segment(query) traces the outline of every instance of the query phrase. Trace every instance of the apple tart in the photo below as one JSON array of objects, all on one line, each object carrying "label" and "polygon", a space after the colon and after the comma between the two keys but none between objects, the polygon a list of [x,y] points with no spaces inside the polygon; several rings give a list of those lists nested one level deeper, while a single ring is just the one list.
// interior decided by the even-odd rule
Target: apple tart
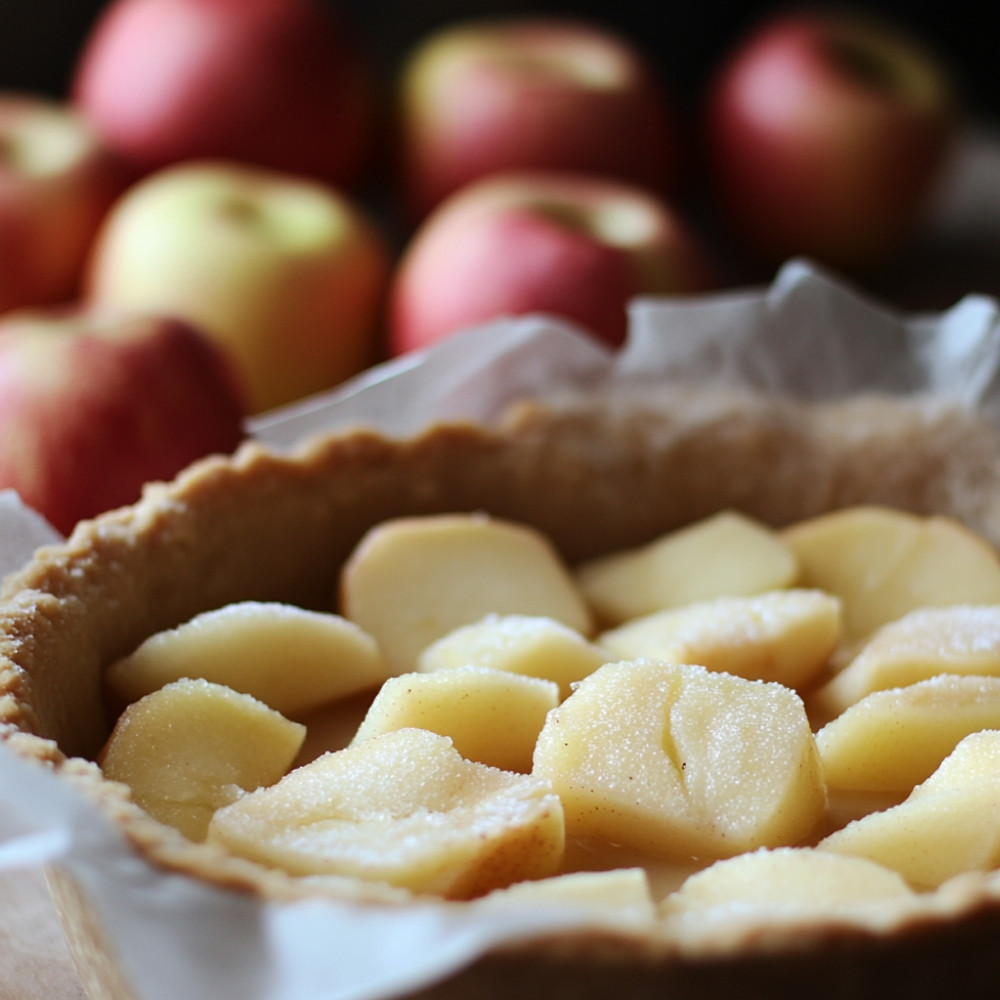
[{"label": "apple tart", "polygon": [[[140,502],[85,523],[5,581],[0,609],[0,739],[84,791],[155,868],[275,902],[325,897],[365,906],[404,907],[431,897],[508,914],[520,907],[602,901],[623,915],[619,927],[550,933],[498,948],[416,994],[422,997],[578,996],[770,996],[782,988],[828,997],[991,992],[1000,919],[1000,741],[1000,613],[1000,442],[993,426],[941,400],[868,398],[816,404],[737,393],[650,386],[518,402],[494,426],[442,423],[404,441],[361,429],[316,438],[286,456],[249,441],[231,457],[203,459],[171,482],[148,485]],[[58,871],[52,884],[75,956],[96,996],[132,997],[85,897]],[[236,658],[251,681],[243,691],[230,668]]]}]

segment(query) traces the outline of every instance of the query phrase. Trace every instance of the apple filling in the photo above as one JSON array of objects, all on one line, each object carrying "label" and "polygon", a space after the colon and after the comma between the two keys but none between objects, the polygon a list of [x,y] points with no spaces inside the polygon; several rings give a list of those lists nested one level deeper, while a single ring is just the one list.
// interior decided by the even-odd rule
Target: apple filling
[{"label": "apple filling", "polygon": [[[1000,789],[1000,562],[990,544],[956,521],[867,505],[811,518],[776,531],[742,514],[723,512],[629,550],[569,566],[539,530],[481,514],[439,514],[386,520],[368,531],[343,565],[337,614],[266,603],[230,605],[155,635],[106,671],[109,698],[126,706],[99,759],[107,776],[130,785],[134,800],[160,821],[244,858],[298,876],[339,876],[452,899],[602,899],[678,926],[708,921],[719,906],[862,907],[933,891],[962,873],[1000,868]],[[306,729],[339,719],[342,740],[303,744]],[[361,722],[342,723],[361,704]]]}]

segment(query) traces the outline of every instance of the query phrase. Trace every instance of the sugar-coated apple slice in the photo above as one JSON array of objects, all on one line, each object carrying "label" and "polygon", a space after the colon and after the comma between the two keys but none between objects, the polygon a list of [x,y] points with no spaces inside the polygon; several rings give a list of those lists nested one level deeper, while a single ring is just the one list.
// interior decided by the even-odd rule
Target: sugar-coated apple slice
[{"label": "sugar-coated apple slice", "polygon": [[937,516],[924,516],[879,506],[855,506],[802,521],[784,530],[781,537],[797,556],[800,566],[800,585],[826,590],[843,600],[845,639],[851,642],[863,640],[881,626],[921,607],[1000,603],[1000,560],[991,545],[954,519]]},{"label": "sugar-coated apple slice", "polygon": [[564,850],[564,828],[561,804],[546,781],[532,776],[509,773],[461,758],[449,739],[421,729],[404,729],[371,738],[297,768],[272,787],[250,793],[214,814],[208,838],[235,854],[298,875],[331,874],[381,882],[416,892],[456,899],[472,898],[516,882],[558,874]]},{"label": "sugar-coated apple slice", "polygon": [[825,813],[826,795],[817,750],[800,697],[784,685],[748,680],[694,666],[639,659],[604,665],[578,685],[573,694],[550,714],[536,744],[534,774],[549,780],[563,801],[568,835],[610,842],[663,857],[723,857],[760,847],[797,843],[814,831]]},{"label": "sugar-coated apple slice", "polygon": [[769,920],[780,916],[797,921],[814,917],[827,917],[839,910],[913,899],[914,892],[896,871],[866,859],[825,852],[808,847],[786,847],[773,849],[761,849],[732,858],[717,861],[707,868],[688,877],[679,889],[664,900],[660,908],[669,925],[678,929],[683,925],[711,924],[712,915],[718,915],[729,924],[738,913],[752,921],[761,921],[766,913]]},{"label": "sugar-coated apple slice", "polygon": [[547,538],[537,530],[520,524],[475,513],[404,517],[379,523],[361,540],[344,567],[341,582],[341,611],[375,637],[395,674],[415,670],[420,651],[455,628],[480,620],[489,613],[549,616],[586,636],[593,630],[589,612],[566,566]]},{"label": "sugar-coated apple slice", "polygon": [[276,783],[290,768],[305,737],[305,727],[286,718],[253,697],[201,679],[184,679],[168,684],[130,704],[120,716],[98,760],[106,778],[129,785],[134,801],[157,820],[176,828],[193,840],[203,840],[214,810],[235,800],[241,793]]},{"label": "sugar-coated apple slice", "polygon": [[647,873],[641,868],[620,868],[598,872],[571,872],[544,879],[522,882],[489,894],[483,901],[486,906],[502,908],[512,906],[542,906],[582,908],[598,908],[602,918],[613,921],[616,927],[652,924],[657,916]]},{"label": "sugar-coated apple slice", "polygon": [[609,627],[653,612],[719,596],[752,594],[792,586],[798,571],[794,554],[772,529],[736,511],[723,511],[696,523],[666,534],[647,545],[590,560],[577,568],[577,581],[599,621]]},{"label": "sugar-coated apple slice", "polygon": [[558,683],[561,697],[568,696],[572,684],[591,673],[608,660],[606,653],[578,632],[555,620],[544,616],[491,614],[477,622],[457,628],[423,650],[418,659],[418,669],[424,673],[475,664],[526,676],[543,678]]},{"label": "sugar-coated apple slice", "polygon": [[819,590],[790,589],[749,596],[716,598],[642,616],[601,634],[596,641],[615,659],[651,658],[700,665],[714,671],[723,671],[749,679],[776,681],[797,689],[808,686],[826,666],[840,639],[840,601]]},{"label": "sugar-coated apple slice", "polygon": [[816,736],[828,787],[839,790],[907,793],[930,776],[964,737],[984,729],[1000,729],[1000,677],[959,676],[946,674],[900,688],[878,691],[867,695],[821,729]]},{"label": "sugar-coated apple slice", "polygon": [[558,686],[551,681],[473,665],[429,674],[411,673],[398,676],[385,682],[374,699],[352,742],[356,743],[379,734],[405,728],[421,728],[451,738],[456,750],[465,758],[505,770],[527,773],[531,771],[534,747],[548,711],[558,705]]},{"label": "sugar-coated apple slice", "polygon": [[942,674],[1000,676],[1000,605],[958,605],[950,607],[921,609],[911,612],[877,630],[844,668],[817,692],[812,700],[818,713],[832,718],[871,692],[906,686]]},{"label": "sugar-coated apple slice", "polygon": [[252,695],[286,715],[299,716],[326,703],[376,686],[390,675],[375,640],[354,623],[336,614],[308,610],[284,603],[246,601],[204,612],[175,628],[154,634],[127,656],[110,665],[104,679],[113,698],[124,705],[176,679],[200,677]]},{"label": "sugar-coated apple slice", "polygon": [[986,730],[966,736],[928,779],[916,787],[902,803],[880,812],[875,812],[854,821],[820,841],[819,846],[823,850],[866,858],[898,871],[916,890],[929,890],[964,872],[987,871],[1000,867],[1000,730]]}]

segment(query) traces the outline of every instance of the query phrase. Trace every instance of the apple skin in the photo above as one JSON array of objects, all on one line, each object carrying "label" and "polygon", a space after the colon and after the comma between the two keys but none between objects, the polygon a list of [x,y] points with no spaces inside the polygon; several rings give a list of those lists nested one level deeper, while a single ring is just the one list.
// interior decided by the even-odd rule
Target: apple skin
[{"label": "apple skin", "polygon": [[671,99],[637,45],[599,25],[572,18],[526,17],[451,23],[428,36],[409,53],[398,80],[396,116],[399,183],[404,192],[404,209],[412,220],[422,219],[433,206],[465,184],[493,172],[542,169],[603,174],[669,194],[678,183],[682,144]]},{"label": "apple skin", "polygon": [[639,294],[699,293],[715,286],[715,269],[696,237],[667,203],[644,189],[602,177],[551,172],[513,172],[493,175],[471,183],[444,201],[425,220],[404,249],[390,288],[389,350],[396,355],[428,346],[464,328],[501,317],[530,313],[549,313],[570,321],[614,347],[626,337],[628,300]]},{"label": "apple skin", "polygon": [[374,74],[349,25],[329,4],[315,0],[114,0],[103,12],[84,41],[71,83],[72,100],[93,122],[107,143],[140,175],[181,160],[213,157],[239,160],[347,186],[357,183],[370,155],[377,115]]},{"label": "apple skin", "polygon": [[326,389],[360,372],[377,358],[385,292],[392,260],[386,237],[352,199],[328,185],[296,176],[226,161],[193,161],[158,170],[132,186],[112,207],[94,243],[87,268],[86,296],[93,305],[170,314],[191,322],[222,346],[236,367],[251,412],[258,413]]},{"label": "apple skin", "polygon": [[152,315],[101,314],[76,307],[15,310],[0,320],[0,488],[11,488],[65,535],[80,520],[138,500],[144,482],[170,479],[194,460],[211,453],[230,453],[243,437],[244,406],[227,360],[210,341],[192,327],[177,320]]},{"label": "apple skin", "polygon": [[898,249],[919,223],[921,211],[946,160],[957,114],[949,75],[930,53],[897,29],[859,14],[793,13],[774,18],[749,35],[719,69],[709,88],[704,115],[707,152],[717,202],[725,222],[755,257],[769,265],[801,253],[850,272],[865,272]]},{"label": "apple skin", "polygon": [[123,170],[88,123],[72,106],[40,95],[7,91],[0,93],[0,303],[0,313],[23,306],[68,301],[76,295],[88,249],[102,219],[127,182]]}]

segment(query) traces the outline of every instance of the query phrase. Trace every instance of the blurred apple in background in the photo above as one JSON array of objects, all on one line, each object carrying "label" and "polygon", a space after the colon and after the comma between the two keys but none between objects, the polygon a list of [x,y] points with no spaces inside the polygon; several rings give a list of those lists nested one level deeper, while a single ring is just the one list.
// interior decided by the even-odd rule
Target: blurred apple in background
[{"label": "blurred apple in background", "polygon": [[74,109],[49,98],[26,93],[0,92],[0,312],[25,305],[61,302],[75,296],[90,242],[109,206],[124,187],[124,176],[90,125]]},{"label": "blurred apple in background", "polygon": [[697,238],[667,203],[641,188],[596,176],[547,172],[496,174],[470,184],[446,200],[425,220],[404,251],[390,290],[390,344],[394,355],[425,347],[463,328],[503,316],[543,311],[573,321],[611,345],[621,344],[627,330],[627,301],[639,294],[688,293],[707,290],[713,283],[713,270]]},{"label": "blurred apple in background", "polygon": [[72,83],[73,98],[111,146],[138,172],[144,173],[181,160],[208,157],[232,158],[346,185],[357,182],[370,151],[376,114],[373,74],[352,30],[329,2],[318,0],[115,0],[103,11],[83,45]]},{"label": "blurred apple in background", "polygon": [[800,253],[847,271],[865,271],[899,248],[920,222],[921,212],[944,165],[956,114],[948,73],[929,52],[898,29],[858,13],[795,13],[775,17],[746,39],[722,65],[707,98],[705,124],[715,195],[723,218],[747,249],[769,264]]},{"label": "blurred apple in background", "polygon": [[169,478],[200,456],[231,451],[242,439],[244,409],[228,363],[211,342],[185,323],[154,316],[106,315],[70,308],[18,310],[0,318],[0,489],[11,488],[65,534],[79,520],[137,500],[144,482]]},{"label": "blurred apple in background", "polygon": [[96,240],[88,267],[87,297],[97,306],[134,309],[171,315],[190,321],[221,345],[235,364],[252,413],[258,413],[335,385],[376,361],[391,255],[382,233],[353,202],[328,185],[295,176],[229,162],[192,161],[157,171],[133,185],[112,208]]},{"label": "blurred apple in background", "polygon": [[445,196],[488,173],[516,169],[552,169],[605,174],[667,193],[677,182],[681,142],[672,110],[661,82],[635,46],[604,27],[567,18],[522,18],[451,23],[417,43],[404,62],[397,92],[398,177],[411,218],[419,219]]}]

